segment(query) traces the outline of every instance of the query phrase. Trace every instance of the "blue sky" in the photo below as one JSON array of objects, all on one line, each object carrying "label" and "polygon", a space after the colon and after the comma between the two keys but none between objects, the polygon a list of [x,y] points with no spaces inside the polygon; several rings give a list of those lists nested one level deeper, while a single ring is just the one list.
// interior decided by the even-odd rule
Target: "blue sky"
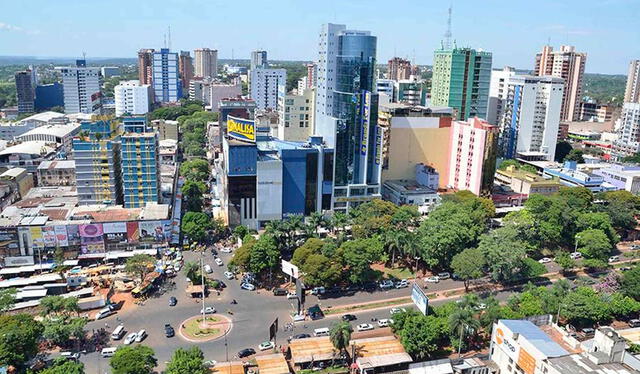
[{"label": "blue sky", "polygon": [[[247,0],[241,1],[223,0],[111,0],[107,1],[47,0],[16,1],[0,0],[0,55],[79,56],[85,50],[88,57],[134,57],[137,50],[144,47],[161,48],[167,25],[171,26],[172,50],[192,50],[199,47],[217,48],[221,58],[241,58],[248,58],[251,50],[261,48],[268,50],[270,59],[315,59],[319,26],[325,22],[344,23],[353,29],[369,30],[378,37],[378,61],[385,61],[394,55],[410,58],[421,64],[431,64],[434,49],[439,46],[446,27],[446,15],[449,1],[417,0]],[[535,54],[550,39],[553,46],[570,43],[588,54],[586,71],[591,72],[626,74],[629,60],[640,58],[640,0],[464,0],[453,0],[453,35],[459,46],[469,46],[494,52],[494,68],[509,64],[521,68],[532,68]]]}]

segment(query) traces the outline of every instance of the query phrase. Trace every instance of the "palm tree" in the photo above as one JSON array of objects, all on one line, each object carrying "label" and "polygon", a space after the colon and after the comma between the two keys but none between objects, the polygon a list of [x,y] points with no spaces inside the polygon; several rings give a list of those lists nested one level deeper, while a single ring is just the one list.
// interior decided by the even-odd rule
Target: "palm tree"
[{"label": "palm tree", "polygon": [[340,229],[338,230],[344,231],[345,227],[348,223],[349,220],[347,215],[345,213],[339,212],[335,212],[331,219],[331,223],[335,231],[336,230]]},{"label": "palm tree", "polygon": [[318,229],[324,225],[325,219],[321,212],[312,212],[310,216],[308,218],[308,225],[312,227],[315,234],[316,235],[318,235]]},{"label": "palm tree", "polygon": [[392,261],[391,266],[394,267],[395,263],[395,257],[396,251],[402,253],[405,248],[404,244],[406,235],[402,231],[396,230],[389,230],[384,232],[383,237],[384,246],[391,251],[392,257],[391,255]]},{"label": "palm tree", "polygon": [[469,308],[457,308],[454,312],[450,314],[448,322],[451,333],[457,333],[459,330],[460,336],[458,351],[459,356],[460,354],[463,340],[466,341],[466,337],[471,334],[474,334],[480,327],[480,321],[476,319],[473,311]]},{"label": "palm tree", "polygon": [[416,233],[407,231],[405,237],[403,244],[403,252],[409,259],[410,264],[412,259],[416,259],[416,265],[415,272],[417,277],[418,265],[417,260],[420,254],[420,250],[418,237]]},{"label": "palm tree", "polygon": [[346,351],[346,350],[349,345],[351,334],[353,330],[351,326],[348,322],[342,321],[333,325],[330,331],[330,340],[334,347],[335,348],[342,353]]}]

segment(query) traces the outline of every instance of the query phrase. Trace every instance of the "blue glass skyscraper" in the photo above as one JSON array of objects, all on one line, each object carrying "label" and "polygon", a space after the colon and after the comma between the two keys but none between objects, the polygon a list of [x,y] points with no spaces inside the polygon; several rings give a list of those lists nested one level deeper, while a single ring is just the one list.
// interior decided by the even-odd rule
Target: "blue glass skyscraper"
[{"label": "blue glass skyscraper", "polygon": [[153,53],[152,71],[153,72],[152,79],[155,102],[163,103],[176,102],[182,97],[182,85],[179,76],[178,53],[172,52],[167,48],[162,49]]}]

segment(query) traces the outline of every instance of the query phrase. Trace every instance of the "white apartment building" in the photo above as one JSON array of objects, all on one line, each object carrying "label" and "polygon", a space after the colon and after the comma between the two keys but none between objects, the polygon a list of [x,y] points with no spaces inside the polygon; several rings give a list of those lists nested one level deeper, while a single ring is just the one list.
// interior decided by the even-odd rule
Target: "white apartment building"
[{"label": "white apartment building", "polygon": [[278,95],[278,87],[281,85],[286,85],[287,74],[285,69],[256,68],[258,69],[251,70],[250,89],[250,96],[256,103],[256,108],[264,110],[268,109],[277,110]]},{"label": "white apartment building", "polygon": [[114,87],[115,105],[115,112],[116,116],[121,116],[126,113],[133,115],[141,115],[149,112],[149,106],[151,95],[151,89],[150,85],[141,85],[138,80],[131,80],[129,81],[123,81]]},{"label": "white apartment building", "polygon": [[211,77],[213,78],[216,77],[218,68],[218,51],[207,48],[202,48],[194,50],[195,60],[195,76],[204,78]]},{"label": "white apartment building", "polygon": [[267,51],[261,50],[255,50],[257,51],[252,51],[251,57],[250,70],[254,70],[258,68],[265,68],[268,66]]},{"label": "white apartment building", "polygon": [[279,86],[278,109],[278,116],[279,118],[277,130],[277,137],[282,140],[297,141],[307,141],[313,132],[313,124],[314,104],[315,88],[307,88],[299,92],[302,94],[294,95],[285,93],[285,85]]},{"label": "white apartment building", "polygon": [[304,76],[300,78],[297,83],[297,90],[298,94],[302,94],[307,87],[309,87],[308,82],[308,77],[306,76]]},{"label": "white apartment building", "polygon": [[616,123],[618,138],[614,143],[614,150],[622,157],[628,155],[632,155],[640,151],[640,103],[624,103],[620,117]]},{"label": "white apartment building", "polygon": [[508,91],[507,86],[509,78],[515,75],[515,68],[506,66],[501,70],[492,70],[491,74],[488,106],[487,117],[487,121],[493,125],[499,125],[501,118],[506,97]]},{"label": "white apartment building", "polygon": [[535,157],[549,161],[554,160],[563,97],[564,83],[562,78],[547,76],[514,75],[508,78],[507,91],[504,101],[504,107],[499,124],[500,128],[500,139],[499,144],[501,157],[508,159],[522,157]]},{"label": "white apartment building", "polygon": [[74,113],[100,114],[102,110],[100,84],[100,68],[96,67],[86,67],[86,60],[76,60],[76,67],[56,67],[55,69],[60,72],[62,77],[64,101],[65,113],[69,114]]},{"label": "white apartment building", "polygon": [[376,82],[376,90],[378,94],[384,94],[392,98],[394,97],[394,91],[395,81],[391,79],[377,79]]},{"label": "white apartment building", "polygon": [[189,83],[189,98],[195,100],[201,101],[205,104],[209,102],[210,96],[209,88],[212,82],[211,78],[193,78]]}]

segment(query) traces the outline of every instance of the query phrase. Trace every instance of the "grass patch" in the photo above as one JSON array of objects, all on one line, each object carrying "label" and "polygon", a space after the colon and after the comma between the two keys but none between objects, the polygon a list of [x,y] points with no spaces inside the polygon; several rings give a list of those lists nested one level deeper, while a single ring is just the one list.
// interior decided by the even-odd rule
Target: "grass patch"
[{"label": "grass patch", "polygon": [[[185,323],[183,330],[186,334],[192,337],[199,338],[206,337],[218,334],[221,330],[218,328],[201,328],[200,324],[202,321],[202,317],[197,319],[193,319]],[[215,323],[220,321],[220,319],[213,317],[206,317],[207,322]]]},{"label": "grass patch", "polygon": [[414,278],[415,278],[415,273],[409,268],[405,267],[401,267],[389,268],[385,267],[383,270],[384,274],[389,278],[403,279]]},{"label": "grass patch", "polygon": [[341,314],[349,312],[366,310],[371,309],[389,306],[411,303],[411,297],[405,297],[407,298],[402,298],[364,304],[360,304],[343,307],[331,308],[323,311],[325,315]]}]

